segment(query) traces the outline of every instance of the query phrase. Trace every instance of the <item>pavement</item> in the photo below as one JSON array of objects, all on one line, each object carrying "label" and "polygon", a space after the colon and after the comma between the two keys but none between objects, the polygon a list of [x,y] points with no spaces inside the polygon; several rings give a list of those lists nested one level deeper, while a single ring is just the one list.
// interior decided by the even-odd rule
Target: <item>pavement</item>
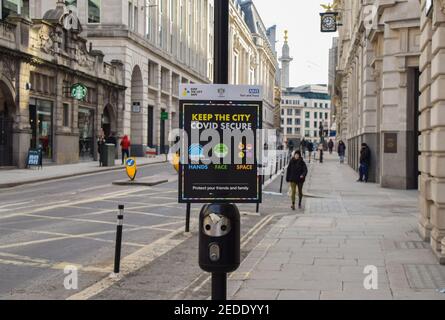
[{"label": "pavement", "polygon": [[[310,173],[304,191],[314,197],[305,198],[303,210],[292,213],[285,189],[284,195],[274,197],[274,210],[284,214],[245,259],[238,270],[229,277],[229,296],[236,300],[375,300],[412,299],[445,300],[445,294],[438,292],[445,287],[445,266],[441,266],[433,253],[429,244],[422,241],[417,231],[418,207],[418,191],[384,189],[375,184],[356,183],[357,175],[348,165],[340,165],[335,156],[328,156],[324,164],[310,164]],[[365,289],[365,282],[378,287]]]},{"label": "pavement", "polygon": [[[121,165],[121,161],[119,158],[114,167],[100,167],[98,162],[94,161],[82,162],[76,164],[60,165],[49,165],[45,166],[41,169],[35,168],[25,169],[0,170],[0,189],[5,188],[9,188],[28,184],[48,181],[73,177],[104,172],[121,170],[125,167]],[[161,155],[151,158],[136,158],[136,162],[139,167],[166,162],[166,155]]]}]

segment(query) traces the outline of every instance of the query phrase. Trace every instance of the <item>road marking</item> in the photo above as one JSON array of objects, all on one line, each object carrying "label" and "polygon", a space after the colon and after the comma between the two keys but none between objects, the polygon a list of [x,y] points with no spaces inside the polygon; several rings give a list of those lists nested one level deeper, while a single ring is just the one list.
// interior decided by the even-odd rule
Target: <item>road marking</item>
[{"label": "road marking", "polygon": [[[92,203],[115,197],[118,194],[122,196],[139,192],[142,190],[146,190],[146,188],[134,188],[136,189],[129,190],[125,192],[111,193],[99,197],[87,199],[76,201],[65,201],[64,203],[68,202],[72,205],[76,205],[88,203]],[[20,213],[16,213],[9,215],[0,217],[0,220],[12,218],[14,217],[27,215],[35,213],[42,212],[59,208],[64,206],[59,204],[53,205],[55,204],[51,204],[51,205],[37,209],[25,212]]]},{"label": "road marking", "polygon": [[30,203],[34,201],[34,200],[30,201],[20,202],[12,203],[8,203],[4,205],[0,206],[0,209],[8,208],[9,207],[21,205]]},{"label": "road marking", "polygon": [[[24,256],[0,252],[0,264],[1,264],[30,267],[34,267],[48,269],[59,270],[63,270],[68,265],[77,267],[81,271],[88,272],[105,273],[109,273],[112,269],[92,267],[87,267],[80,265],[72,263],[67,262],[63,262],[51,263],[51,261],[44,259],[37,259]],[[2,258],[6,256],[6,259]]]},{"label": "road marking", "polygon": [[[183,235],[183,226],[175,231],[146,246],[140,250],[126,257],[122,261],[121,273],[118,278],[107,277],[80,292],[69,297],[67,300],[87,300],[99,294],[110,287],[129,274],[134,272],[151,263],[158,258],[164,255],[191,237],[191,235]],[[181,239],[175,241],[173,238],[181,234]]]},{"label": "road marking", "polygon": [[[53,238],[43,239],[25,242],[11,244],[0,246],[0,249],[4,249],[31,245],[63,240],[77,238],[82,239],[82,238],[86,239],[90,239],[94,240],[94,238],[89,238],[91,237],[113,233],[115,233],[115,230],[109,230],[111,231],[106,231],[91,233],[72,235],[67,234],[66,236],[55,237]],[[169,226],[175,224],[182,223],[180,222],[174,222],[170,223],[166,223],[150,226],[139,226],[133,227],[129,229],[124,229],[124,233],[129,232],[144,230],[156,230],[168,232],[173,231],[170,229],[163,229],[163,227]],[[133,244],[133,246],[143,247],[146,245],[138,244]],[[26,231],[31,232],[34,230],[23,230],[17,229],[20,231]],[[115,242],[110,240],[111,244]],[[7,229],[5,228],[0,228],[1,229]],[[102,240],[105,241],[109,240]]]}]

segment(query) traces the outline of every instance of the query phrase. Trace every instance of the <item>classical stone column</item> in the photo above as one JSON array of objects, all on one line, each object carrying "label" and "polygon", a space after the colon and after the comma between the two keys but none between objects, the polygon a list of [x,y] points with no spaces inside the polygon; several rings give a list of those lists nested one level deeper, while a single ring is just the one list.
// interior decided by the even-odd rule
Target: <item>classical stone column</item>
[{"label": "classical stone column", "polygon": [[431,240],[431,244],[434,251],[439,258],[441,262],[445,264],[445,244],[443,240],[445,239],[445,90],[443,89],[445,86],[445,10],[436,2],[433,20],[432,46],[431,51],[432,56],[431,63],[431,121],[431,126],[430,145],[432,154],[431,157],[431,198],[434,203],[431,209],[431,221],[432,225]]},{"label": "classical stone column", "polygon": [[[419,158],[419,170],[421,173],[419,180],[419,187],[420,191],[419,200],[420,213],[419,222],[419,232],[423,240],[429,242],[431,238],[431,231],[433,227],[431,220],[431,213],[434,203],[432,199],[431,188],[432,177],[431,174],[431,147],[430,143],[431,129],[431,69],[432,29],[432,20],[422,13],[421,18],[421,32],[420,45],[421,53],[419,67],[421,74],[419,88],[421,92],[419,108],[421,113],[419,121],[419,130],[421,133],[419,147],[421,154]],[[424,12],[425,1],[423,1],[422,8]]]}]

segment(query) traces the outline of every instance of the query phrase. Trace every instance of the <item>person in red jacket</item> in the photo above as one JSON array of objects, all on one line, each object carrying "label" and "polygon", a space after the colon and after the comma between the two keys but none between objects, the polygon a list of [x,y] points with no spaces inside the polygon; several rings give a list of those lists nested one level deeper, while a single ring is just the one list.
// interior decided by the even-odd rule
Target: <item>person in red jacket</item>
[{"label": "person in red jacket", "polygon": [[126,158],[130,157],[130,153],[129,151],[131,146],[131,142],[128,136],[126,135],[125,135],[120,143],[122,151],[122,165],[124,165],[125,161]]}]

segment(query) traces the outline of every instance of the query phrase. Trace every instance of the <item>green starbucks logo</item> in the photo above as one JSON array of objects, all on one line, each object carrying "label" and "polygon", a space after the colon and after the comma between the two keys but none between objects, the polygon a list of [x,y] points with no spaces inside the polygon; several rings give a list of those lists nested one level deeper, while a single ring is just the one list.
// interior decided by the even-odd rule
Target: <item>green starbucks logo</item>
[{"label": "green starbucks logo", "polygon": [[223,158],[224,158],[228,155],[229,151],[228,147],[224,144],[217,144],[213,149],[213,151],[216,157]]}]

